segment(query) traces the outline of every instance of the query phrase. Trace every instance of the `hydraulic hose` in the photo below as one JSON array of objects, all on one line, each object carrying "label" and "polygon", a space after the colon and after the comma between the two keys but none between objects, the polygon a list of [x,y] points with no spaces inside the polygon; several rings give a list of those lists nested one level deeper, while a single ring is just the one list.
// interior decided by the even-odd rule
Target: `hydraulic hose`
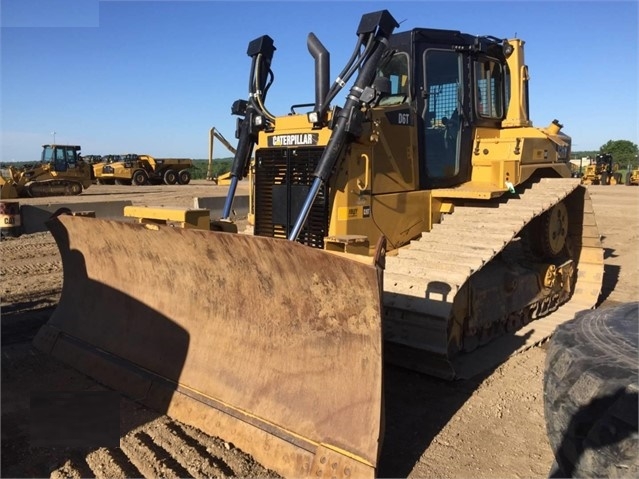
[{"label": "hydraulic hose", "polygon": [[358,115],[360,106],[360,97],[365,88],[372,83],[379,62],[383,56],[388,46],[388,38],[378,33],[371,51],[362,65],[358,76],[350,91],[343,109],[338,113],[333,132],[319,162],[314,174],[315,179],[293,227],[287,239],[296,241],[307,219],[308,215],[322,184],[327,181],[339,156],[347,142],[349,135],[353,130],[359,120]]},{"label": "hydraulic hose", "polygon": [[275,48],[272,40],[269,36],[265,35],[250,42],[247,53],[252,58],[249,80],[249,96],[248,101],[244,102],[245,108],[239,107],[233,113],[243,117],[239,124],[238,143],[231,168],[230,175],[230,186],[222,213],[222,220],[230,217],[232,205],[238,181],[242,179],[247,171],[254,146],[257,142],[258,131],[261,127],[256,126],[254,120],[257,114],[272,120],[273,116],[265,109],[263,103],[267,92],[273,79],[273,75],[270,66]]}]

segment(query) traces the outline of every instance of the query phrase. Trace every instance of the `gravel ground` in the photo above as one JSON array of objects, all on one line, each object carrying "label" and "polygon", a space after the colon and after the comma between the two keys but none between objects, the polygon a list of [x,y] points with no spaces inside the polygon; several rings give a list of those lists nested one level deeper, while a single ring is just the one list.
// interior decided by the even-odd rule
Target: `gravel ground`
[{"label": "gravel ground", "polygon": [[[30,345],[31,338],[48,317],[58,301],[62,278],[62,269],[57,249],[49,233],[36,233],[1,242],[2,342],[2,477],[219,477],[223,476],[277,477],[228,442],[153,412],[130,400],[121,400],[120,448],[60,448],[34,447],[29,444],[30,396],[35,391],[104,391],[100,385],[71,369],[33,350]],[[553,460],[544,425],[542,381],[545,356],[544,347],[536,347],[514,356],[493,371],[469,381],[445,382],[389,366],[385,368],[386,396],[386,431],[378,472],[381,477],[428,477],[451,478],[480,477],[547,477]],[[604,286],[599,306],[603,308],[639,298],[637,235],[639,231],[639,188],[620,186],[589,186],[605,251]],[[149,187],[142,196],[140,188],[121,186],[94,186],[72,201],[94,201],[129,199],[135,204],[191,206],[193,196],[225,195],[226,189],[202,181],[184,187]],[[54,200],[50,198],[20,200],[22,204],[47,204]]]}]

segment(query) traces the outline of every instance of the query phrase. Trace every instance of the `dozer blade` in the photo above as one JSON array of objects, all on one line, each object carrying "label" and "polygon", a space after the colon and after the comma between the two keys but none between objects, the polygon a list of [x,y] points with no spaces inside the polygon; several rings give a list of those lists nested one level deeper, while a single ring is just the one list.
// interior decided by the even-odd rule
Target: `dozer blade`
[{"label": "dozer blade", "polygon": [[60,216],[47,222],[61,252],[64,279],[61,300],[49,322],[39,332],[34,342],[38,348],[156,410],[233,443],[267,467],[287,477],[373,477],[380,447],[382,408],[381,277],[376,267],[279,239],[67,216]]},{"label": "dozer blade", "polygon": [[14,199],[19,197],[17,189],[15,185],[12,181],[8,181],[1,177],[0,178],[0,199]]}]

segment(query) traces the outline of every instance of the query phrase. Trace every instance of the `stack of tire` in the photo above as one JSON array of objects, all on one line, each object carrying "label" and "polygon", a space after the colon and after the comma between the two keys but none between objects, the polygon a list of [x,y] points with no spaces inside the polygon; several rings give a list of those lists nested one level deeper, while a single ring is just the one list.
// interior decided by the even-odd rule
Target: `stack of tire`
[{"label": "stack of tire", "polygon": [[549,441],[556,459],[550,477],[607,477],[639,477],[638,393],[639,389],[639,301],[615,307],[582,312],[572,320],[560,326],[550,340],[544,375],[544,410]]}]

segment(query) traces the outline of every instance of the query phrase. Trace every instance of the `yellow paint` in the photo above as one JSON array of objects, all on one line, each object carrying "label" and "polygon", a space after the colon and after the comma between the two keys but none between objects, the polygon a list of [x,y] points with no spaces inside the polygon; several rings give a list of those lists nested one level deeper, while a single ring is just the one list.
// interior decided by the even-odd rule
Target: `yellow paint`
[{"label": "yellow paint", "polygon": [[345,221],[355,219],[363,219],[363,206],[357,206],[351,207],[350,205],[346,207],[338,207],[338,221]]},{"label": "yellow paint", "polygon": [[208,230],[210,229],[210,211],[206,209],[174,208],[156,207],[126,206],[124,209],[124,216],[129,217],[136,218],[139,223],[163,223],[173,222],[178,223],[181,228],[194,228]]}]

